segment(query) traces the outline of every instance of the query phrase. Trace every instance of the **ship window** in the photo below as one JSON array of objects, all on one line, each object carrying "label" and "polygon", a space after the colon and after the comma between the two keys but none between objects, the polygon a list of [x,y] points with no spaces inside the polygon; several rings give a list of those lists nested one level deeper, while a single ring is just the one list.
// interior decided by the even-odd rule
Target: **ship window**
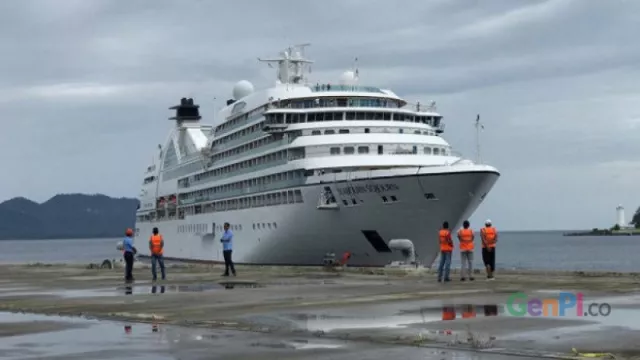
[{"label": "ship window", "polygon": [[429,147],[425,147],[424,150],[424,154],[429,155],[431,154],[431,148]]},{"label": "ship window", "polygon": [[421,131],[420,130],[416,130],[415,129],[414,134],[419,134],[417,135],[421,134]]},{"label": "ship window", "polygon": [[388,200],[386,196],[382,196],[383,203],[384,201],[385,203],[389,201]]},{"label": "ship window", "polygon": [[439,148],[434,148],[433,150],[433,154],[435,155],[439,155]]},{"label": "ship window", "polygon": [[396,200],[397,202],[397,197],[393,195],[389,197],[391,198],[391,200],[395,202]]},{"label": "ship window", "polygon": [[329,130],[325,130],[325,135],[330,134],[335,134],[335,131],[330,129]]},{"label": "ship window", "polygon": [[339,132],[339,134],[348,134],[350,132],[349,129],[340,129]]},{"label": "ship window", "polygon": [[354,147],[345,147],[344,150],[344,154],[346,154],[351,155],[349,154],[354,154],[355,150],[354,151]]},{"label": "ship window", "polygon": [[365,128],[364,131],[364,133],[370,133],[370,129],[369,128]]},{"label": "ship window", "polygon": [[356,115],[356,120],[365,120],[365,113],[363,112],[357,112]]},{"label": "ship window", "polygon": [[334,147],[330,148],[330,154],[333,155],[339,155],[340,153],[340,148],[338,147]]},{"label": "ship window", "polygon": [[311,134],[312,135],[321,135],[321,132],[318,130],[313,130]]},{"label": "ship window", "polygon": [[346,112],[346,120],[355,120],[356,118],[356,113],[354,112]]},{"label": "ship window", "polygon": [[381,155],[383,154],[383,145],[378,145],[378,154]]},{"label": "ship window", "polygon": [[417,146],[413,146],[412,151],[413,154],[417,154]]},{"label": "ship window", "polygon": [[367,146],[359,146],[358,149],[358,153],[361,154],[368,154],[369,152],[369,147]]},{"label": "ship window", "polygon": [[405,131],[402,129],[398,129],[399,134],[400,133],[403,133]]}]

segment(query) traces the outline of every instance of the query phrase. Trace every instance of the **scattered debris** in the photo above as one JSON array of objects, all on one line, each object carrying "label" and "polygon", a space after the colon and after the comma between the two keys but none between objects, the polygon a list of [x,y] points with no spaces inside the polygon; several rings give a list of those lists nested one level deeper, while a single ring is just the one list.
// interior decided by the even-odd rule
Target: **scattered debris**
[{"label": "scattered debris", "polygon": [[618,358],[614,355],[610,353],[580,353],[576,348],[572,348],[572,353],[577,356],[589,358],[613,359],[617,359]]}]

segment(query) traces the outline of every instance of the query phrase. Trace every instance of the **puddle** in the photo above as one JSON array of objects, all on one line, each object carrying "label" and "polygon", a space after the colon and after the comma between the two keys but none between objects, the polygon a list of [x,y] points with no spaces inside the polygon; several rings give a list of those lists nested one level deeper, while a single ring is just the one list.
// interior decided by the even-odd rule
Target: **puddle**
[{"label": "puddle", "polygon": [[105,297],[109,297],[125,295],[144,294],[182,293],[189,292],[205,292],[217,290],[226,290],[238,288],[256,288],[261,286],[254,283],[240,282],[225,282],[223,283],[191,284],[189,285],[134,285],[128,286],[124,285],[114,288],[74,289],[58,290],[52,291],[47,289],[29,288],[8,288],[0,289],[0,297],[40,296],[45,295],[56,296],[64,298]]},{"label": "puddle", "polygon": [[[280,358],[293,351],[329,351],[349,348],[346,343],[317,339],[289,339],[253,333],[194,329],[154,324],[126,323],[39,315],[0,312],[0,359],[34,359],[38,358],[67,359],[120,359],[124,358],[149,359],[210,358],[213,352],[220,358],[246,358],[273,353],[272,358]],[[58,324],[57,328],[50,327],[43,330],[43,325]]]},{"label": "puddle", "polygon": [[[308,358],[312,351],[314,359],[325,360],[369,359],[374,360],[397,358],[408,360],[506,360],[510,359],[527,360],[533,358],[503,356],[497,354],[467,353],[462,351],[432,350],[422,348],[362,343],[324,339],[293,339],[273,334],[194,329],[154,324],[126,323],[51,316],[7,313],[0,312],[0,330],[3,326],[14,332],[17,328],[31,326],[30,332],[12,336],[0,335],[0,358],[5,359],[112,359],[154,359],[255,358]],[[65,324],[69,327],[33,334],[37,327],[51,322]]]},{"label": "puddle", "polygon": [[34,289],[33,287],[24,286],[22,287],[6,287],[0,288],[0,296],[7,295],[3,293],[12,292],[17,292],[26,291]]},{"label": "puddle", "polygon": [[[127,333],[122,324],[77,318],[65,318],[53,316],[6,313],[0,313],[0,327],[10,328],[10,332],[4,331],[0,347],[0,359],[27,359],[34,358],[51,357],[69,358],[79,356],[93,359],[92,353],[112,352],[121,357],[123,353],[132,352],[142,354],[141,359],[173,359],[161,353],[162,346],[155,341],[149,342],[146,334],[135,334]],[[148,325],[148,334],[152,333],[152,326]],[[50,324],[58,324],[55,329]],[[47,324],[48,328],[42,329]]]},{"label": "puddle", "polygon": [[250,344],[254,347],[260,347],[282,349],[304,350],[327,349],[338,349],[346,347],[346,344],[341,344],[333,342],[325,341],[320,341],[316,340],[312,341],[306,340],[295,340],[291,341],[261,341]]},{"label": "puddle", "polygon": [[393,305],[389,306],[370,307],[358,309],[332,310],[330,314],[323,312],[292,313],[279,315],[295,326],[313,332],[318,331],[329,332],[337,330],[369,329],[384,328],[408,328],[415,324],[457,320],[465,320],[479,317],[498,316],[502,311],[498,305],[476,305],[448,305],[436,307],[428,307],[405,309]]}]

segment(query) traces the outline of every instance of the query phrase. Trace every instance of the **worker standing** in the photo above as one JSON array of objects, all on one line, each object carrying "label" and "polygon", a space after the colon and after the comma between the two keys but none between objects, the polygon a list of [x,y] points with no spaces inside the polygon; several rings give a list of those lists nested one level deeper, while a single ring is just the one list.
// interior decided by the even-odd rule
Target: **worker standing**
[{"label": "worker standing", "polygon": [[134,280],[132,273],[133,268],[134,256],[137,252],[137,250],[133,244],[133,238],[134,233],[132,229],[128,228],[125,232],[125,237],[122,243],[123,251],[123,255],[125,263],[125,282],[133,282]]},{"label": "worker standing", "polygon": [[453,247],[453,243],[450,230],[449,229],[449,225],[447,221],[445,221],[442,226],[442,228],[439,232],[440,256],[440,261],[438,269],[438,282],[450,282],[450,270],[452,255]]},{"label": "worker standing", "polygon": [[482,249],[482,256],[484,264],[486,269],[487,275],[487,280],[494,280],[496,243],[498,239],[498,235],[496,229],[492,225],[491,220],[486,220],[485,227],[481,229]]},{"label": "worker standing", "polygon": [[473,272],[473,262],[474,240],[474,235],[473,231],[470,227],[470,224],[468,220],[463,221],[463,228],[458,231],[458,238],[460,243],[461,257],[461,281],[465,281],[465,268],[467,269],[467,273],[470,281],[474,281]]},{"label": "worker standing", "polygon": [[233,234],[230,229],[230,224],[226,222],[224,224],[224,232],[222,237],[220,241],[223,246],[223,255],[225,263],[225,271],[223,276],[229,276],[229,272],[230,268],[234,276],[236,276],[236,273],[232,259],[232,247]]},{"label": "worker standing", "polygon": [[157,227],[153,227],[152,234],[149,241],[149,246],[151,257],[151,269],[152,273],[153,281],[157,281],[156,263],[158,263],[160,267],[161,271],[162,280],[166,280],[165,268],[163,256],[164,242],[162,235],[160,235]]}]

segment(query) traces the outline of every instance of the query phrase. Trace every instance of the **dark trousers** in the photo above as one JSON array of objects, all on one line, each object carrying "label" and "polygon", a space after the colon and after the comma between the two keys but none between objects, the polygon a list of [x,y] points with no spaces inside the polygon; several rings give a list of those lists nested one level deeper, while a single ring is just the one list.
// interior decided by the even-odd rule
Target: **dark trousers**
[{"label": "dark trousers", "polygon": [[489,252],[487,248],[482,248],[482,256],[485,267],[489,267],[490,271],[494,273],[495,267],[495,254],[496,250],[497,249],[493,248]]},{"label": "dark trousers", "polygon": [[132,271],[133,269],[134,256],[133,253],[129,252],[125,252],[124,254],[125,266],[125,280],[128,281],[132,281],[133,279]]},{"label": "dark trousers", "polygon": [[151,269],[153,280],[157,280],[156,263],[158,263],[159,264],[161,272],[162,280],[166,279],[165,268],[163,257],[163,255],[152,255],[151,258]]},{"label": "dark trousers", "polygon": [[228,275],[230,269],[233,274],[237,274],[236,273],[232,259],[232,250],[223,250],[223,255],[225,263],[225,274]]}]

